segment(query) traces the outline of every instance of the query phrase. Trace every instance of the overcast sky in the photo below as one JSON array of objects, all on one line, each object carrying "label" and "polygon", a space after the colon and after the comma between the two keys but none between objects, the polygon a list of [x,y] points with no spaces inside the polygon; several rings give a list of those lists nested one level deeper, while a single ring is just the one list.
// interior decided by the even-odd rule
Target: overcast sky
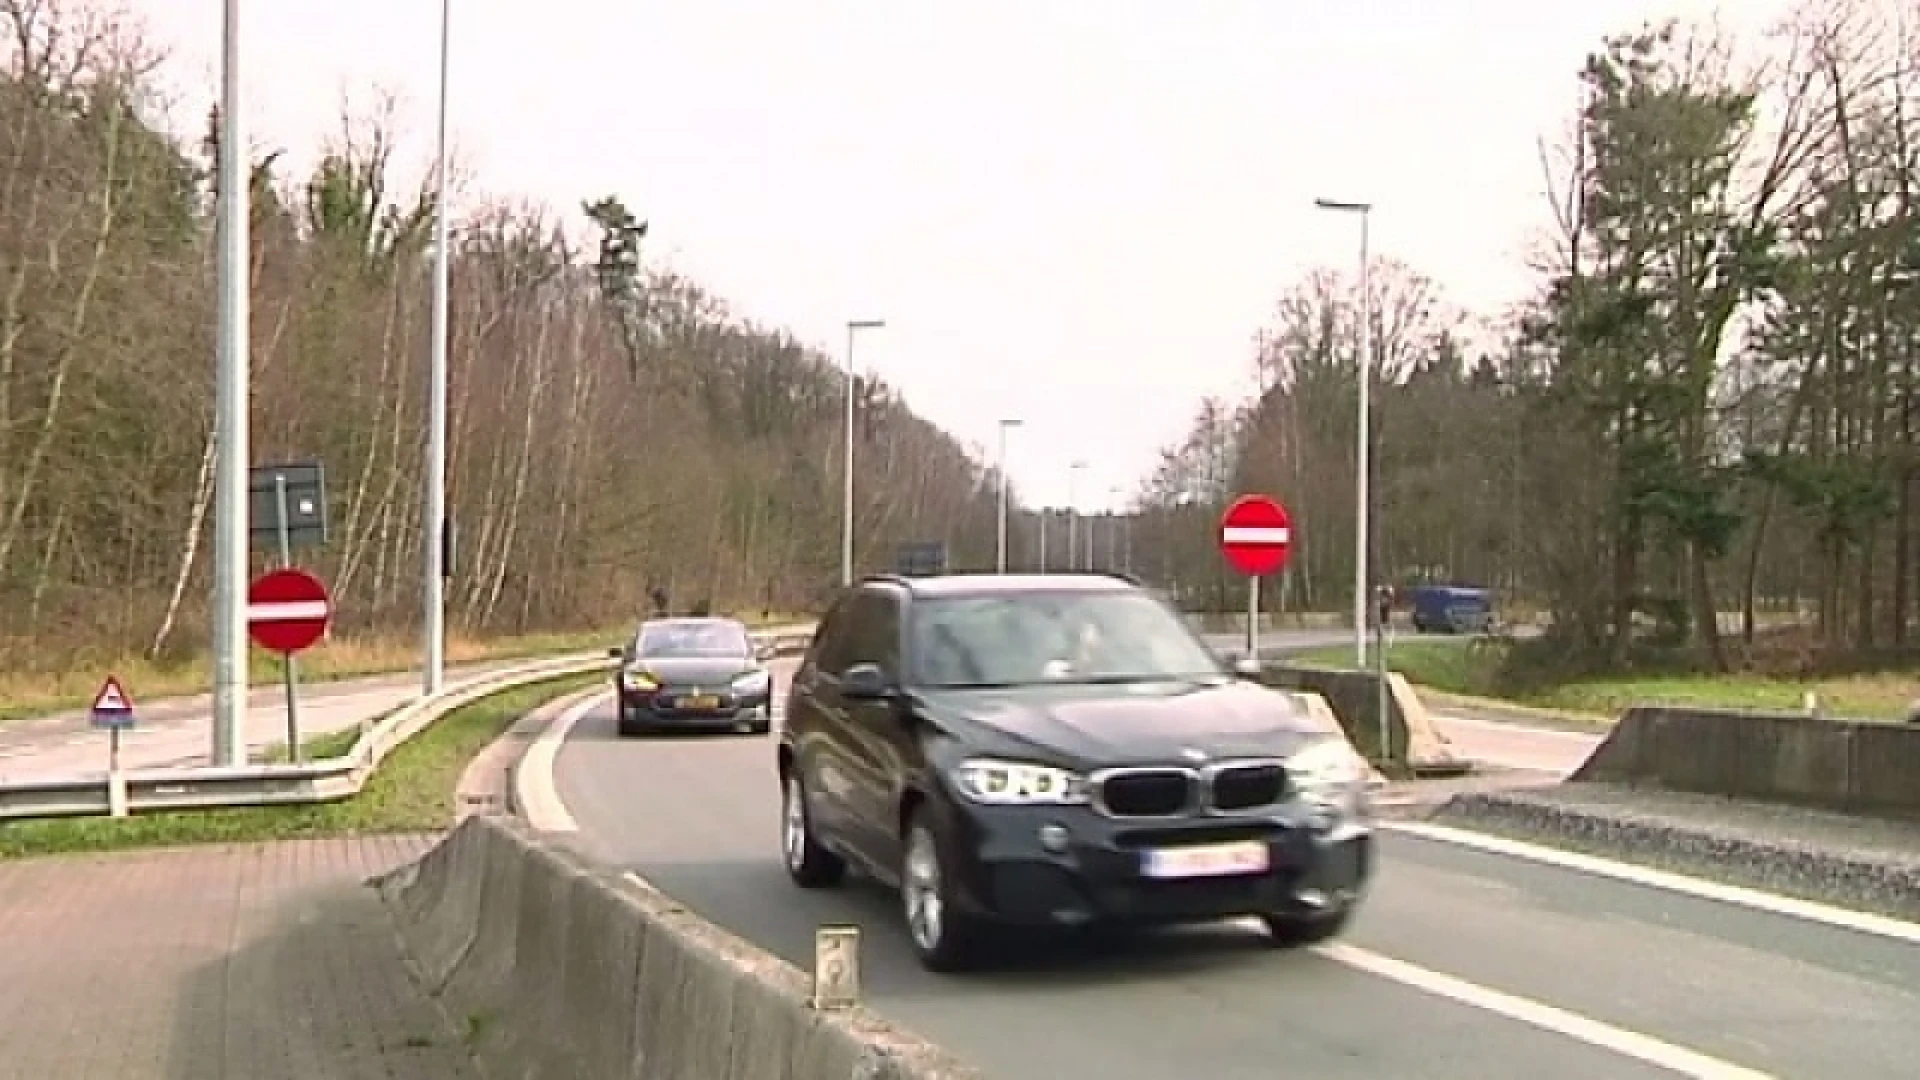
[{"label": "overcast sky", "polygon": [[[652,223],[650,256],[697,276],[742,311],[840,355],[848,318],[885,318],[888,329],[862,336],[857,360],[902,389],[914,409],[991,454],[1000,417],[1024,421],[1011,444],[1011,472],[1032,499],[1065,503],[1070,461],[1088,461],[1079,503],[1092,510],[1131,490],[1206,394],[1247,392],[1253,339],[1279,291],[1312,266],[1353,264],[1357,223],[1311,209],[1316,195],[1375,202],[1374,247],[1438,279],[1455,302],[1491,314],[1530,289],[1523,252],[1545,215],[1537,140],[1566,130],[1582,56],[1604,35],[1661,15],[1709,16],[1735,27],[1762,25],[1785,6],[1778,0],[1060,0],[542,0],[455,0],[451,108],[456,153],[482,194],[531,197],[574,213],[581,199],[615,191]],[[242,69],[252,140],[307,162],[343,112],[396,93],[410,179],[429,161],[437,65],[439,0],[262,0],[244,4]],[[182,121],[196,127],[217,84],[221,4],[215,0],[134,0],[172,62]]]}]

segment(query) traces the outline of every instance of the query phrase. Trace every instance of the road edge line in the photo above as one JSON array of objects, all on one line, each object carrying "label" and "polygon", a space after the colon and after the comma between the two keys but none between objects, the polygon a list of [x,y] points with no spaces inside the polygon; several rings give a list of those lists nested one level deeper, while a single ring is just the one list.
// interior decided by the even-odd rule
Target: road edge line
[{"label": "road edge line", "polygon": [[515,802],[521,816],[533,830],[545,833],[578,833],[579,827],[559,793],[555,773],[558,752],[573,729],[586,715],[614,693],[611,689],[602,689],[571,705],[534,739],[515,770]]},{"label": "road edge line", "polygon": [[1465,829],[1423,822],[1381,821],[1374,824],[1382,831],[1468,848],[1485,853],[1526,860],[1645,887],[1915,945],[1920,945],[1920,923],[1710,880],[1646,866]]},{"label": "road edge line", "polygon": [[1773,1080],[1772,1074],[1742,1066],[1687,1047],[1535,1000],[1482,985],[1349,944],[1333,943],[1313,947],[1313,952],[1340,965],[1429,995],[1480,1010],[1662,1069],[1704,1080]]}]

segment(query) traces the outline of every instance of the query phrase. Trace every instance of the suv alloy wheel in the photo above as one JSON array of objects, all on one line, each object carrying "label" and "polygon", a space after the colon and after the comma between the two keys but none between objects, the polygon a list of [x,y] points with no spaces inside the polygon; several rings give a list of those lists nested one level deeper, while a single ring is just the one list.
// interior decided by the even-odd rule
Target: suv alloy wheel
[{"label": "suv alloy wheel", "polygon": [[969,965],[977,944],[978,930],[972,921],[953,909],[949,901],[951,890],[946,876],[941,844],[924,811],[916,810],[909,820],[902,859],[899,893],[910,942],[922,966],[934,972],[960,971]]},{"label": "suv alloy wheel", "polygon": [[802,888],[824,888],[838,884],[845,875],[846,865],[840,857],[820,846],[812,832],[805,785],[800,766],[797,762],[786,771],[783,784],[782,836],[783,860],[791,879]]}]

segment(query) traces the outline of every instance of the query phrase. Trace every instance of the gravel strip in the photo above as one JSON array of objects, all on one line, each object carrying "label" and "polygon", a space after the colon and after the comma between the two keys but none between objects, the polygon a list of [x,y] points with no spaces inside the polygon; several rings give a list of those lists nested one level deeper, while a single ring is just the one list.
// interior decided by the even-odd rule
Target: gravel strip
[{"label": "gravel strip", "polygon": [[1820,902],[1911,920],[1920,920],[1920,822],[1848,816],[1822,811],[1696,795],[1586,783],[1567,783],[1544,789],[1464,792],[1452,797],[1428,819],[1431,823],[1462,827]]}]

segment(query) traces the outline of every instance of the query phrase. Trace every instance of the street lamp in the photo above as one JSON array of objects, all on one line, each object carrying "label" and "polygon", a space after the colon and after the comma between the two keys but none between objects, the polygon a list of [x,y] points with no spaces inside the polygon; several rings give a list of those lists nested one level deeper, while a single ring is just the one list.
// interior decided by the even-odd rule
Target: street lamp
[{"label": "street lamp", "polygon": [[1355,561],[1353,601],[1356,660],[1364,668],[1367,656],[1366,642],[1369,570],[1370,385],[1372,365],[1369,223],[1371,204],[1320,198],[1315,201],[1316,208],[1334,212],[1357,214],[1360,220],[1360,337],[1358,365],[1358,388]]},{"label": "street lamp", "polygon": [[1077,494],[1079,477],[1087,466],[1087,462],[1081,460],[1070,463],[1070,472],[1068,508],[1069,540],[1069,556],[1067,568],[1070,571],[1080,569],[1079,516]]},{"label": "street lamp", "polygon": [[1003,419],[999,421],[998,440],[998,509],[996,563],[998,572],[1003,574],[1007,572],[1008,558],[1008,492],[1009,484],[1007,472],[1007,441],[1009,429],[1020,426],[1021,421],[1017,419]]},{"label": "street lamp", "polygon": [[442,0],[439,54],[439,92],[436,140],[434,250],[432,281],[428,404],[427,490],[423,508],[424,560],[423,596],[424,612],[424,692],[430,695],[440,691],[444,675],[446,550],[446,499],[450,230],[447,190],[447,139],[449,100],[450,20],[452,0]]},{"label": "street lamp", "polygon": [[244,731],[248,694],[246,598],[249,557],[248,461],[249,457],[249,185],[248,150],[241,103],[239,28],[240,0],[225,0],[223,12],[222,95],[219,118],[217,291],[218,313],[216,361],[214,559],[212,638],[214,650],[212,758],[215,765],[244,765],[249,755]]},{"label": "street lamp", "polygon": [[855,441],[855,387],[854,346],[856,334],[863,330],[882,329],[885,325],[884,319],[865,319],[847,322],[845,427],[844,438],[841,555],[841,582],[843,586],[850,585],[853,579],[853,525],[854,503],[853,460]]}]

